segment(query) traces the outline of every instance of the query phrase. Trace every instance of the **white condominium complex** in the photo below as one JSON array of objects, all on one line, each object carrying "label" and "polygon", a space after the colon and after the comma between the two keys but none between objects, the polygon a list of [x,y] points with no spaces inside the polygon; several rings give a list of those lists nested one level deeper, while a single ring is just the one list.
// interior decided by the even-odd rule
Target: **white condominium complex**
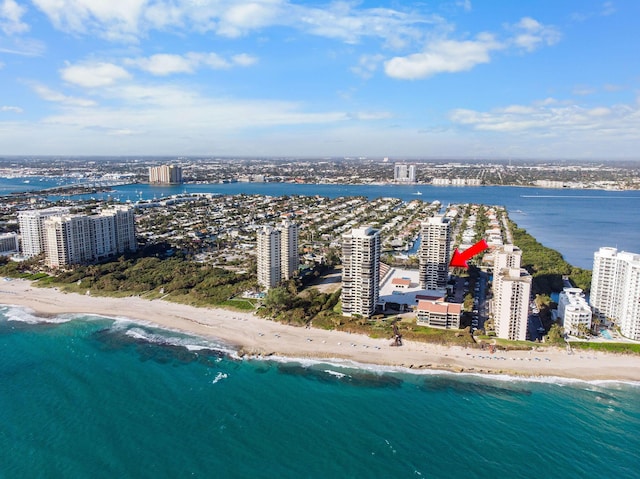
[{"label": "white condominium complex", "polygon": [[522,251],[513,245],[508,244],[497,249],[494,253],[493,284],[493,308],[495,328],[497,336],[501,338],[515,340],[526,340],[532,279],[529,273],[520,267]]},{"label": "white condominium complex", "polygon": [[416,183],[416,165],[414,164],[396,163],[394,166],[394,181],[404,183]]},{"label": "white condominium complex", "polygon": [[298,239],[299,229],[298,224],[284,219],[280,227],[281,239],[281,275],[284,280],[289,280],[298,269],[299,265]]},{"label": "white condominium complex", "polygon": [[257,264],[258,282],[263,288],[268,289],[275,287],[281,282],[292,278],[294,272],[299,268],[298,237],[298,225],[285,219],[277,229],[267,225],[257,231]]},{"label": "white condominium complex", "polygon": [[163,166],[149,167],[149,183],[154,184],[178,184],[182,183],[182,167],[171,165],[161,165]]},{"label": "white condominium complex", "polygon": [[586,300],[584,293],[581,288],[566,288],[560,293],[558,303],[558,317],[563,320],[563,327],[568,334],[575,335],[588,332],[591,327],[592,311]]},{"label": "white condominium complex", "polygon": [[100,216],[107,218],[107,223],[112,225],[115,237],[115,245],[113,250],[118,253],[122,253],[126,251],[136,251],[137,245],[135,226],[135,218],[133,209],[125,205],[114,205],[109,208],[101,210]]},{"label": "white condominium complex", "polygon": [[41,210],[29,210],[19,212],[18,217],[22,243],[22,254],[28,258],[36,256],[44,252],[44,221],[49,217],[53,216],[69,214],[69,208],[63,207],[55,207]]},{"label": "white condominium complex", "polygon": [[[23,211],[19,214],[23,244],[23,255],[32,256],[41,252],[45,252],[45,263],[51,267],[63,267],[68,265],[95,262],[126,251],[135,251],[137,247],[135,232],[135,223],[133,210],[126,206],[115,206],[102,210],[98,215],[69,214],[69,209]],[[38,218],[40,222],[39,230],[34,219]],[[35,254],[37,244],[42,249]]]},{"label": "white condominium complex", "polygon": [[419,283],[421,289],[437,290],[446,288],[448,277],[448,271],[450,259],[451,223],[451,218],[444,216],[435,216],[422,223],[421,232],[421,242],[419,252]]},{"label": "white condominium complex", "polygon": [[640,340],[640,255],[627,252],[619,252],[616,248],[602,247],[594,255],[594,260],[590,298],[590,302],[594,312],[600,319],[615,321],[623,335],[634,340]]},{"label": "white condominium complex", "polygon": [[91,262],[94,258],[92,247],[93,246],[91,229],[93,225],[91,218],[82,214],[53,216],[45,220],[45,261],[48,267],[56,268],[74,264],[81,264]]},{"label": "white condominium complex", "polygon": [[379,299],[380,253],[381,244],[379,230],[366,226],[353,229],[350,233],[342,235],[342,261],[343,265],[341,298],[342,302],[342,315],[347,316],[357,315],[367,318],[373,315]]}]

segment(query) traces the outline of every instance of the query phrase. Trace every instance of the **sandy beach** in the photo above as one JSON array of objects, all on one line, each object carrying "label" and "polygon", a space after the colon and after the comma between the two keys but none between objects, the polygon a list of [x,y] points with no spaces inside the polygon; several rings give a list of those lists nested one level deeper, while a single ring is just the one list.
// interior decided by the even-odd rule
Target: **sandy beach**
[{"label": "sandy beach", "polygon": [[572,378],[586,380],[640,381],[640,356],[575,351],[572,355],[561,349],[542,346],[533,351],[497,351],[494,355],[485,350],[434,345],[405,340],[402,347],[391,347],[391,339],[372,339],[364,335],[289,326],[257,317],[251,313],[237,312],[222,309],[200,308],[158,300],[148,300],[137,297],[119,298],[98,297],[62,292],[53,288],[37,288],[22,279],[0,282],[0,304],[24,307],[39,315],[56,315],[68,313],[80,313],[122,318],[154,324],[159,327],[224,341],[235,348],[243,355],[315,359],[342,359],[359,363],[419,369],[449,370],[459,372]]}]

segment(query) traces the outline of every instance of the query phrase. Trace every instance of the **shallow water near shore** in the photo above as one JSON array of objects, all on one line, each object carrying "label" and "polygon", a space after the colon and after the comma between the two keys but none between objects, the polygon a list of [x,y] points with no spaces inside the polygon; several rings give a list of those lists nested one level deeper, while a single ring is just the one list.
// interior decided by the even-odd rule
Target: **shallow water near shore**
[{"label": "shallow water near shore", "polygon": [[0,477],[328,477],[495,477],[634,477],[640,445],[640,386],[611,382],[603,384],[561,380],[536,381],[429,372],[416,372],[307,361],[238,360],[225,345],[125,321],[68,316],[41,321],[13,308],[0,308],[0,345],[3,351],[0,369]]}]

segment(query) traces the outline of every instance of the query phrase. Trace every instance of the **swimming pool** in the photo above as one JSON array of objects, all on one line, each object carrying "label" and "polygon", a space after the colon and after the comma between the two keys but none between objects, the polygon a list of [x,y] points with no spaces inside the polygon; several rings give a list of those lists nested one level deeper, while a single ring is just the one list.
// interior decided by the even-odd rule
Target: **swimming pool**
[{"label": "swimming pool", "polygon": [[612,339],[612,337],[609,331],[604,329],[602,330],[600,330],[600,334],[606,339]]}]

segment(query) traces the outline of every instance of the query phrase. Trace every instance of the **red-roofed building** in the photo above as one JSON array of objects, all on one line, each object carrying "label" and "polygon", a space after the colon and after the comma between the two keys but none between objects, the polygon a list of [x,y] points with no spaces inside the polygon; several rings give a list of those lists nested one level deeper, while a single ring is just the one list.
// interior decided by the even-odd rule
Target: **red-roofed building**
[{"label": "red-roofed building", "polygon": [[410,279],[408,278],[393,278],[392,280],[392,284],[395,288],[400,289],[407,289],[411,287],[412,283]]},{"label": "red-roofed building", "polygon": [[417,324],[425,326],[449,329],[459,329],[462,310],[462,305],[458,303],[450,303],[442,301],[428,300],[422,300],[418,301],[417,312]]}]

